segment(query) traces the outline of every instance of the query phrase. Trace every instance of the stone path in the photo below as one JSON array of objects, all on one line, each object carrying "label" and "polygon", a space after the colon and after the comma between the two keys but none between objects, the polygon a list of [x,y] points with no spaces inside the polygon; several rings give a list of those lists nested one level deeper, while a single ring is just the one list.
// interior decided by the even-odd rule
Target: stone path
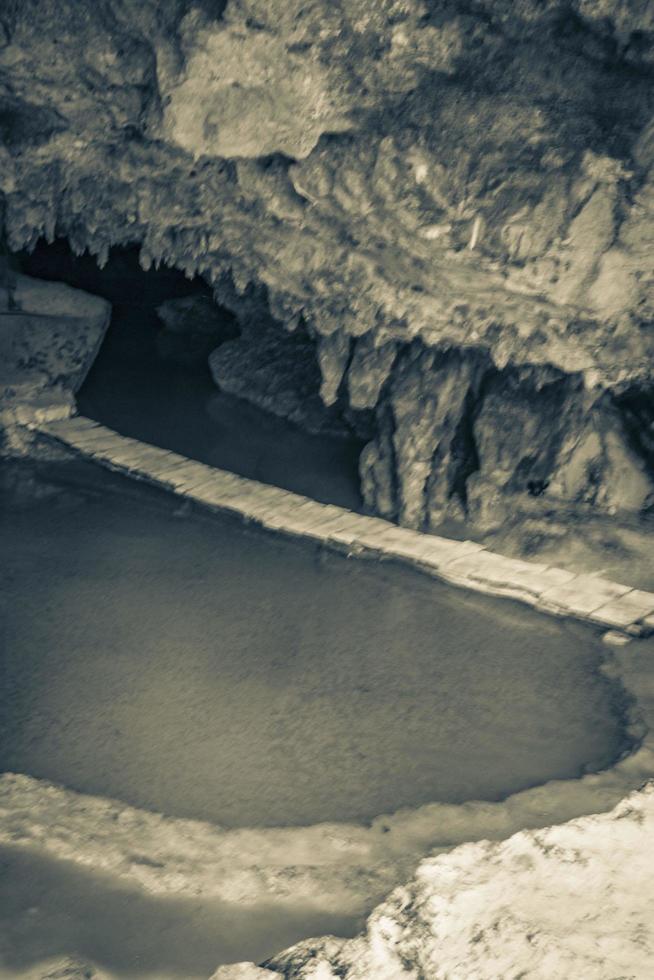
[{"label": "stone path", "polygon": [[338,506],[326,505],[294,493],[236,475],[119,434],[87,418],[78,416],[56,421],[31,423],[29,427],[70,447],[98,463],[173,491],[178,495],[214,509],[231,512],[275,531],[310,539],[350,554],[400,560],[453,584],[489,594],[514,598],[548,613],[586,620],[636,637],[654,632],[654,593],[638,590],[589,574],[581,574],[498,555],[471,541],[459,541],[402,528],[382,519],[359,515]]}]

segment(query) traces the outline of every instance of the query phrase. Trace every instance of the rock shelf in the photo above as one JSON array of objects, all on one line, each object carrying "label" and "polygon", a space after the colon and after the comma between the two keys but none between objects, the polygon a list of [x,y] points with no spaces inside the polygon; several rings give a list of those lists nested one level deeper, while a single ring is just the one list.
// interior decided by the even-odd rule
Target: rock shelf
[{"label": "rock shelf", "polygon": [[30,423],[28,427],[104,466],[173,491],[177,495],[212,509],[234,513],[271,530],[305,538],[353,555],[402,561],[452,584],[475,591],[516,599],[547,613],[585,620],[634,637],[654,633],[654,593],[632,588],[591,574],[583,574],[515,559],[488,551],[479,543],[449,539],[400,527],[383,519],[358,514],[197,462],[175,453],[124,436],[81,415],[65,419]]}]

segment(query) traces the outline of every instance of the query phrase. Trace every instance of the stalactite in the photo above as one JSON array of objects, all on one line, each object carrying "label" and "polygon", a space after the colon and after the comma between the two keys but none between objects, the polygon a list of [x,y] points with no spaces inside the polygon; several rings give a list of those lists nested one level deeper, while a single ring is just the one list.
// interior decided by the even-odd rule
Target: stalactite
[{"label": "stalactite", "polygon": [[[8,121],[0,182],[7,204],[7,239],[15,251],[63,234],[77,254],[88,251],[102,264],[115,243],[139,243],[143,269],[166,264],[207,280],[220,297],[229,270],[228,303],[249,315],[257,304],[291,332],[303,324],[322,350],[326,401],[346,395],[354,412],[380,412],[374,472],[393,467],[400,513],[433,523],[455,481],[435,444],[423,447],[420,479],[408,478],[412,441],[425,420],[392,429],[405,350],[414,342],[439,358],[453,350],[465,365],[484,357],[507,380],[523,369],[532,372],[532,390],[538,393],[553,370],[579,379],[597,398],[604,460],[626,443],[600,395],[651,385],[654,337],[647,325],[654,309],[654,279],[651,274],[652,103],[644,45],[627,69],[616,54],[591,59],[586,46],[610,41],[615,24],[629,18],[610,3],[603,27],[585,7],[562,48],[550,7],[528,1],[508,19],[495,9],[503,30],[489,41],[488,23],[478,11],[434,25],[411,0],[404,9],[399,48],[396,25],[381,9],[354,26],[348,6],[334,6],[324,24],[312,8],[301,22],[287,15],[266,19],[269,47],[245,20],[233,40],[244,56],[233,71],[269,67],[268,87],[296,103],[287,81],[298,70],[305,86],[302,106],[283,123],[261,112],[269,92],[252,93],[250,71],[241,90],[228,91],[194,58],[195,44],[222,43],[238,19],[220,27],[201,18],[184,27],[188,58],[161,62],[158,81],[152,73],[153,51],[161,43],[159,19],[148,20],[148,37],[125,53],[116,38],[132,15],[125,6],[120,28],[91,8],[74,41],[65,32],[67,71],[64,85],[57,66],[40,57],[35,25],[16,7],[15,58],[0,66],[0,81],[10,82],[19,109]],[[471,512],[479,516],[495,493],[509,493],[491,464],[493,452],[482,448],[479,470],[469,477]],[[413,400],[438,398],[452,381],[435,367],[412,370]],[[361,44],[355,78],[337,39],[356,34]],[[214,113],[217,128],[186,130],[181,105],[191,106],[201,123]],[[292,51],[286,76],[271,70],[270,45]],[[503,400],[500,414],[521,419],[521,399],[514,392]],[[234,126],[216,108],[227,97],[240,106]],[[149,133],[138,113],[158,104],[158,126]],[[548,446],[555,423],[543,413],[537,441]],[[95,55],[102,84],[88,86],[86,59]],[[481,447],[492,400],[474,417]],[[619,506],[606,488],[594,495],[599,506]],[[534,476],[549,485],[543,497],[572,482]],[[610,91],[602,119],[587,108]],[[503,96],[498,96],[497,64],[505,64]],[[645,503],[645,494],[631,490],[619,499]],[[624,465],[640,488],[636,461]],[[344,114],[334,130],[335,98]],[[457,409],[443,426],[456,429]],[[115,61],[103,61],[102,50],[115,52]],[[615,468],[599,466],[605,482]],[[307,104],[319,114],[307,122]]]}]

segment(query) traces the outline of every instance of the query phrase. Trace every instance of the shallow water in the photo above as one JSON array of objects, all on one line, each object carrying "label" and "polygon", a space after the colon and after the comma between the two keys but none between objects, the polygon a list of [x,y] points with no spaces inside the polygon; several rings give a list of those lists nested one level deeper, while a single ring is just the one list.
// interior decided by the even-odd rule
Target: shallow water
[{"label": "shallow water", "polygon": [[53,493],[38,481],[26,496],[3,490],[1,543],[4,634],[0,712],[0,768],[41,776],[85,792],[114,796],[136,805],[234,826],[293,824],[368,818],[404,806],[439,800],[497,799],[520,788],[608,764],[624,745],[614,689],[595,672],[601,653],[592,630],[539,615],[523,607],[453,590],[404,567],[351,560],[252,529],[225,518],[181,512],[176,498],[85,464],[49,468]]},{"label": "shallow water", "polygon": [[[115,333],[107,341],[77,399],[80,412],[121,433],[247,477],[353,510],[362,509],[358,485],[358,460],[361,444],[353,440],[309,434],[243,400],[217,390],[206,369],[175,366],[155,361],[123,360]],[[113,331],[132,330],[129,317],[124,320],[114,318]]]},{"label": "shallow water", "polygon": [[11,980],[34,964],[57,955],[77,955],[111,971],[112,977],[193,980],[206,980],[219,963],[252,960],[259,962],[305,937],[327,931],[346,937],[355,934],[352,919],[290,907],[261,904],[255,908],[217,901],[155,897],[115,881],[111,877],[21,849],[0,847],[0,980]]}]

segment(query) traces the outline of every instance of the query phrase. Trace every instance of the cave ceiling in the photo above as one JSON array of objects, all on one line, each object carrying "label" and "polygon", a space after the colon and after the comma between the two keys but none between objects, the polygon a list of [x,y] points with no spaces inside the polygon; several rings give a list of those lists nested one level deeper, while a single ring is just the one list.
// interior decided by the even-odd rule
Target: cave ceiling
[{"label": "cave ceiling", "polygon": [[203,0],[6,0],[0,6],[0,176],[9,245],[15,251],[58,236],[104,260],[113,245],[138,243],[144,267],[161,261],[207,278],[224,302],[256,287],[275,317],[291,329],[301,318],[316,335],[367,335],[375,345],[420,337],[428,347],[481,349],[500,369],[508,364],[582,375],[586,386],[617,389],[652,376],[654,145],[654,6],[637,0],[491,0],[478,2],[403,0]]}]

